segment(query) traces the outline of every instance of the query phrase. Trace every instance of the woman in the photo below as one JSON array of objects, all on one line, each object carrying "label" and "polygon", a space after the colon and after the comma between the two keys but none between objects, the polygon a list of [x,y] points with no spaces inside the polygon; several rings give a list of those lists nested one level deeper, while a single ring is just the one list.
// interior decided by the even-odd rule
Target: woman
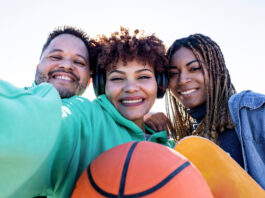
[{"label": "woman", "polygon": [[94,40],[90,41],[96,46],[100,46],[96,56],[97,56],[97,63],[95,71],[92,76],[94,89],[97,96],[104,94],[121,115],[128,119],[133,121],[139,128],[146,132],[145,135],[147,139],[154,132],[144,126],[143,116],[149,112],[157,97],[162,98],[168,85],[168,76],[165,75],[167,60],[163,53],[165,52],[165,48],[161,40],[153,35],[149,36],[145,36],[137,30],[134,31],[134,35],[130,35],[128,29],[121,28],[121,32],[114,32],[109,39],[104,35],[99,36]]},{"label": "woman", "polygon": [[[244,93],[239,96],[235,94],[235,90],[233,85],[220,48],[215,42],[208,37],[201,34],[195,34],[188,37],[176,40],[168,50],[167,55],[170,67],[169,68],[170,81],[166,99],[167,114],[172,122],[170,126],[173,137],[177,141],[184,137],[191,135],[196,135],[204,137],[216,143],[234,159],[265,189],[264,180],[265,175],[264,162],[265,157],[264,150],[264,130],[263,121],[254,124],[257,126],[261,125],[258,130],[252,126],[252,130],[242,134],[242,123],[247,123],[254,119],[258,120],[257,115],[252,115],[252,119],[248,119],[250,113],[247,114],[243,122],[239,116],[240,109],[249,107],[249,104],[254,103],[252,109],[256,109],[265,103],[264,96],[251,93]],[[155,129],[163,128],[165,117],[164,115],[153,115],[145,122]],[[239,106],[239,99],[240,100],[247,101],[241,96],[243,95],[252,97],[243,105]],[[251,123],[243,129],[247,130],[251,129]],[[264,114],[259,113],[259,120]]]},{"label": "woman", "polygon": [[61,100],[57,92],[52,86],[45,83],[27,90],[19,89],[3,81],[0,81],[0,135],[1,145],[0,150],[1,172],[0,184],[1,188],[0,197],[34,197],[39,196],[70,197],[76,181],[91,161],[103,152],[120,144],[132,141],[150,141],[159,143],[170,147],[174,147],[174,142],[168,139],[166,131],[156,133],[143,124],[143,117],[150,109],[157,97],[162,97],[168,84],[164,73],[167,62],[164,45],[155,35],[145,36],[137,29],[131,37],[128,30],[122,28],[120,32],[116,32],[108,38],[103,35],[92,41],[91,46],[90,57],[95,59],[90,63],[97,63],[97,67],[92,68],[94,85],[98,98],[92,102],[84,98],[76,96],[68,99]]}]

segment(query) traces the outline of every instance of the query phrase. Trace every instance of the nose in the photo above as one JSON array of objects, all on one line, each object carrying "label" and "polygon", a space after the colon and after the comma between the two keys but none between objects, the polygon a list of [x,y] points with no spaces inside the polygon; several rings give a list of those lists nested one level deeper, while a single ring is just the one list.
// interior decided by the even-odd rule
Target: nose
[{"label": "nose", "polygon": [[66,70],[73,70],[74,68],[73,62],[69,59],[64,59],[60,62],[59,66],[60,68],[64,68]]},{"label": "nose", "polygon": [[179,74],[178,83],[180,85],[182,85],[187,83],[191,81],[191,77],[187,72],[183,71]]},{"label": "nose", "polygon": [[137,82],[136,82],[133,80],[128,80],[125,85],[123,89],[123,91],[128,92],[126,93],[130,93],[137,92],[139,90],[139,86],[138,86]]}]

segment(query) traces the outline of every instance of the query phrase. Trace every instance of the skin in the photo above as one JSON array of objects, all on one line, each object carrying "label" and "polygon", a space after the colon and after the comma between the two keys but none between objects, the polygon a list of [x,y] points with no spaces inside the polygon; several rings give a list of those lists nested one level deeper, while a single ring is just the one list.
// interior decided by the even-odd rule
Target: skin
[{"label": "skin", "polygon": [[105,88],[107,97],[118,111],[126,118],[133,121],[137,125],[144,130],[144,123],[143,119],[144,115],[148,113],[155,101],[157,94],[157,81],[156,83],[154,68],[148,65],[144,65],[136,61],[127,62],[126,67],[122,61],[119,61],[114,69],[107,71],[106,76],[106,84]]},{"label": "skin", "polygon": [[145,124],[146,124],[155,131],[159,132],[160,131],[167,131],[167,125],[170,121],[167,117],[163,112],[159,112],[155,113],[149,113],[146,115],[144,117]]},{"label": "skin", "polygon": [[198,60],[190,49],[182,47],[174,53],[170,62],[170,79],[169,88],[174,97],[178,99],[186,108],[190,109],[200,105],[206,102],[207,92],[207,84],[209,84],[208,74],[203,63],[201,65],[199,64],[200,60]]},{"label": "skin", "polygon": [[88,51],[83,41],[77,37],[73,35],[69,34],[61,34],[53,39],[42,55],[36,72],[35,79],[36,83],[39,84],[43,82],[48,82],[52,84],[58,91],[62,99],[63,98],[68,98],[75,95],[81,95],[85,90],[88,84],[90,71],[89,66],[89,62]]}]

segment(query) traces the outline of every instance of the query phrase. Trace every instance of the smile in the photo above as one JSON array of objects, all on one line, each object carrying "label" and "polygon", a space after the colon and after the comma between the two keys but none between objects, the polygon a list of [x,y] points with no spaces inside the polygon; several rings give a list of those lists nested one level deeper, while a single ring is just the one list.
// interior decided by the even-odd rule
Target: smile
[{"label": "smile", "polygon": [[191,90],[181,91],[178,93],[181,95],[186,95],[196,92],[196,89],[189,89]]},{"label": "smile", "polygon": [[132,104],[139,103],[143,101],[143,99],[138,99],[134,100],[122,100],[121,103],[126,104]]},{"label": "smile", "polygon": [[64,75],[60,74],[55,74],[51,77],[54,79],[62,80],[70,82],[74,82],[75,81],[74,78],[72,78],[69,76]]}]

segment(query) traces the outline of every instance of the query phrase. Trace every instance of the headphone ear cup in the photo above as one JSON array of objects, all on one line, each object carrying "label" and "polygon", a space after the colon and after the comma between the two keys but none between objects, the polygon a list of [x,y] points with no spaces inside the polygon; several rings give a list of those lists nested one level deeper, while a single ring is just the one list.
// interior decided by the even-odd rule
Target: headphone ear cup
[{"label": "headphone ear cup", "polygon": [[102,71],[100,72],[99,73],[99,95],[105,94],[105,76]]},{"label": "headphone ear cup", "polygon": [[95,72],[94,72],[92,76],[93,84],[94,92],[96,96],[97,97],[105,93],[105,78],[103,73],[98,67],[97,65],[97,68]]},{"label": "headphone ear cup", "polygon": [[97,98],[99,96],[98,92],[99,82],[98,78],[97,71],[94,71],[92,75],[92,79],[94,92]]},{"label": "headphone ear cup", "polygon": [[167,72],[161,73],[160,72],[156,72],[156,78],[158,87],[157,94],[157,98],[163,98],[164,94],[165,94],[166,90],[168,87],[169,80],[168,77]]}]

